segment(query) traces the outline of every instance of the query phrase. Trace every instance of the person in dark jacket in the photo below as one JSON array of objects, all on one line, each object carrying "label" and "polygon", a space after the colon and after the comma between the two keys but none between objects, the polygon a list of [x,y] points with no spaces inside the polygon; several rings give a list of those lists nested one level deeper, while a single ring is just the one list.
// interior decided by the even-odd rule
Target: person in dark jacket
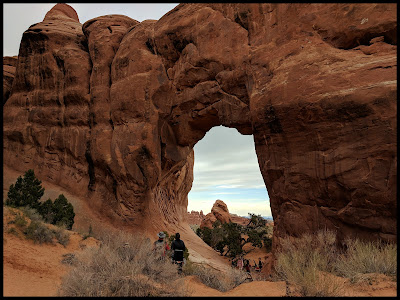
[{"label": "person in dark jacket", "polygon": [[182,268],[184,259],[184,255],[185,246],[184,242],[180,239],[180,234],[178,233],[175,234],[175,239],[172,243],[171,248],[173,251],[173,262],[177,264],[178,266],[178,273],[181,274],[182,272]]}]

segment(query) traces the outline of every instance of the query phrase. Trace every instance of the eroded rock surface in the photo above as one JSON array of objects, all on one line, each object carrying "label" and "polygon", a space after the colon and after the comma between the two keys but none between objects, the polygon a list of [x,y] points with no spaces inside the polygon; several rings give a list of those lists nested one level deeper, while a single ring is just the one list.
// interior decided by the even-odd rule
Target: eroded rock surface
[{"label": "eroded rock surface", "polygon": [[217,220],[221,222],[222,224],[232,222],[232,219],[229,212],[227,205],[221,200],[216,200],[212,208],[210,213],[206,214],[202,221],[200,225],[201,228],[207,227],[211,229],[212,227],[213,229],[213,222],[214,224]]},{"label": "eroded rock surface", "polygon": [[4,108],[4,164],[22,172],[32,167],[39,177],[64,187],[85,198],[97,212],[112,219],[115,224],[140,227],[145,223],[157,232],[161,226],[174,228],[186,223],[187,196],[193,180],[194,146],[213,126],[222,125],[235,128],[243,134],[253,134],[260,169],[269,193],[274,223],[274,246],[279,245],[279,238],[288,233],[295,236],[322,228],[337,229],[340,238],[358,236],[367,239],[396,240],[397,106],[397,17],[395,4],[289,4],[185,4],[179,5],[159,20],[147,20],[140,23],[125,16],[112,15],[99,17],[81,24],[74,10],[66,4],[57,4],[40,23],[32,25],[23,35],[12,90]]},{"label": "eroded rock surface", "polygon": [[5,104],[9,97],[12,88],[12,84],[15,76],[17,61],[18,63],[18,56],[11,56],[13,57],[5,56],[7,57],[3,57],[3,105]]}]

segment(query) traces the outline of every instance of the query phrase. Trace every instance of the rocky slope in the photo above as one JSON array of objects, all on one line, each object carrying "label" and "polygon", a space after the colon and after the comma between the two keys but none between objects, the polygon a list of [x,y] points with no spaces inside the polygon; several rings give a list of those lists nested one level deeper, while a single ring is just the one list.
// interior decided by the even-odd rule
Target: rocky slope
[{"label": "rocky slope", "polygon": [[194,146],[212,126],[222,125],[235,128],[243,134],[253,134],[260,169],[269,193],[274,223],[274,247],[279,247],[279,238],[286,234],[295,236],[322,228],[338,230],[340,239],[354,235],[367,239],[396,240],[397,108],[397,17],[395,4],[303,4],[299,3],[257,4],[184,4],[179,5],[157,21],[147,20],[140,23],[125,16],[113,15],[99,17],[81,24],[75,10],[66,4],[57,4],[40,23],[33,24],[23,35],[11,91],[4,107],[3,156],[5,165],[22,172],[32,167],[40,178],[56,184],[85,199],[91,208],[117,226],[125,225],[131,228],[146,228],[155,233],[161,228],[187,228],[187,196],[193,180]]}]

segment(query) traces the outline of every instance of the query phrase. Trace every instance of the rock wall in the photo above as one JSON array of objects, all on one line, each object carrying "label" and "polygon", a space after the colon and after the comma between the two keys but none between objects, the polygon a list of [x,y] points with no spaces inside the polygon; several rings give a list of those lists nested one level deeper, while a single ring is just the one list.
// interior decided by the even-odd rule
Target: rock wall
[{"label": "rock wall", "polygon": [[57,4],[40,23],[32,25],[23,35],[13,85],[4,108],[4,164],[22,172],[32,167],[41,178],[62,186],[87,199],[92,208],[117,224],[140,227],[147,223],[155,233],[160,227],[179,226],[186,223],[187,196],[193,180],[194,146],[213,126],[222,125],[235,128],[243,134],[253,134],[260,169],[269,193],[274,223],[274,245],[279,246],[279,238],[287,234],[296,236],[322,228],[336,229],[340,238],[354,235],[367,239],[395,240],[397,215],[396,190],[397,158],[396,123],[397,17],[395,4],[186,4],[181,4],[158,20],[147,20],[140,23],[125,16],[115,15],[101,16],[81,24],[75,11],[67,4]]},{"label": "rock wall", "polygon": [[18,56],[14,56],[10,57],[3,57],[3,106],[8,99],[12,88],[12,84],[15,76],[17,61],[18,63]]}]

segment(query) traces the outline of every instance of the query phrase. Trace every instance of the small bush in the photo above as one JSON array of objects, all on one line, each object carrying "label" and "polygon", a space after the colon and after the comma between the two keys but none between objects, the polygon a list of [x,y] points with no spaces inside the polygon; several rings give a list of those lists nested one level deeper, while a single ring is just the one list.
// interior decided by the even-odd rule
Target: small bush
[{"label": "small bush", "polygon": [[19,227],[22,228],[26,226],[28,222],[27,221],[24,216],[18,214],[14,220],[14,224]]},{"label": "small bush", "polygon": [[20,209],[26,217],[30,219],[31,221],[42,222],[44,221],[42,217],[38,212],[37,210],[28,206],[24,206],[26,207],[21,207]]},{"label": "small bush", "polygon": [[397,245],[379,242],[363,242],[357,239],[353,240],[346,240],[347,250],[339,253],[335,245],[336,241],[336,237],[335,233],[327,231],[319,231],[315,237],[307,234],[297,239],[287,237],[281,241],[282,249],[277,255],[277,262],[275,268],[279,277],[298,287],[301,296],[337,296],[342,293],[343,283],[339,276],[350,278],[353,283],[370,277],[364,275],[371,273],[380,273],[396,278],[397,270]]},{"label": "small bush", "polygon": [[68,232],[63,228],[55,228],[57,229],[53,229],[54,237],[57,239],[58,243],[59,243],[65,247],[67,246],[70,240],[70,237]]},{"label": "small bush", "polygon": [[10,228],[9,228],[7,232],[10,234],[12,234],[18,237],[19,235],[17,230],[13,227],[12,227]]},{"label": "small bush", "polygon": [[321,231],[316,237],[306,234],[300,238],[296,239],[288,237],[283,239],[281,243],[283,250],[277,256],[277,263],[275,267],[278,275],[284,280],[298,287],[301,296],[338,296],[343,287],[339,281],[333,280],[322,275],[321,271],[326,272],[332,272],[333,268],[332,263],[334,260],[336,234],[329,231]]},{"label": "small bush", "polygon": [[54,234],[52,230],[50,229],[44,224],[42,222],[32,221],[25,231],[25,234],[28,239],[32,239],[35,243],[41,243],[39,244],[46,243],[53,243]]},{"label": "small bush", "polygon": [[167,259],[163,260],[159,260],[153,255],[151,240],[140,237],[129,235],[125,233],[110,233],[102,234],[98,233],[97,238],[101,239],[102,245],[100,248],[89,248],[79,255],[76,263],[71,271],[64,277],[58,294],[61,296],[104,296],[122,296],[138,297],[149,296],[184,296],[186,292],[181,288],[176,281],[179,277],[176,270]]},{"label": "small bush", "polygon": [[222,292],[225,292],[232,289],[242,283],[247,277],[245,272],[236,269],[232,269],[227,273],[214,269],[210,267],[193,263],[189,260],[183,267],[182,272],[187,276],[192,275],[196,275],[200,279],[202,283],[209,287],[216,289]]}]

